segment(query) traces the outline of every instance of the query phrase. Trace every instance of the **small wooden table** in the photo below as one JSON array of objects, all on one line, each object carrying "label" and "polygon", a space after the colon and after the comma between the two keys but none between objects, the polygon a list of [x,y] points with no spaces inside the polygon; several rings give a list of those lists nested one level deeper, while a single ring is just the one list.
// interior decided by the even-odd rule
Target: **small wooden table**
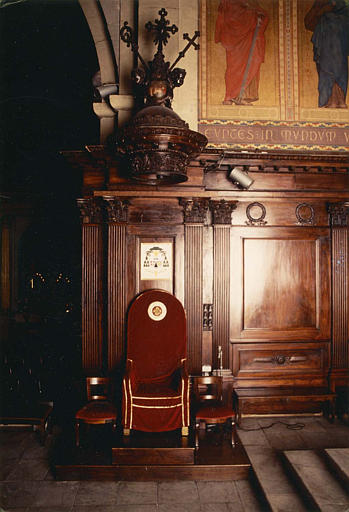
[{"label": "small wooden table", "polygon": [[49,417],[52,412],[53,408],[50,404],[45,403],[39,404],[41,403],[30,406],[19,407],[10,407],[4,410],[0,415],[0,424],[7,425],[11,424],[18,425],[32,425],[33,427],[37,427],[40,437],[41,442],[44,442]]},{"label": "small wooden table", "polygon": [[305,388],[295,387],[281,387],[277,388],[235,388],[233,391],[233,399],[237,417],[236,415],[237,424],[240,425],[243,415],[275,415],[290,414],[315,413],[322,410],[331,421],[334,417],[334,401],[337,394],[324,387]]}]

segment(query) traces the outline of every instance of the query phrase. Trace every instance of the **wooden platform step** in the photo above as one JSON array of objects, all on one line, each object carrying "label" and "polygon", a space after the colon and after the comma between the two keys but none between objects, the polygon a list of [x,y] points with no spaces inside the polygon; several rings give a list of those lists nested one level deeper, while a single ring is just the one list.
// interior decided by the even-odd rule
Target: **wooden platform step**
[{"label": "wooden platform step", "polygon": [[120,438],[120,446],[112,446],[112,464],[133,466],[131,465],[177,465],[194,464],[195,447],[191,438],[168,434],[152,434],[132,432],[130,436]]},{"label": "wooden platform step", "polygon": [[334,473],[349,491],[349,448],[333,448],[331,449],[325,449],[324,451],[325,459],[328,465]]},{"label": "wooden platform step", "polygon": [[338,510],[345,510],[349,509],[349,495],[331,473],[322,458],[314,450],[297,450],[293,451],[287,451],[283,452],[287,467],[296,484],[306,500],[311,510],[319,510],[323,512]]},{"label": "wooden platform step", "polygon": [[[214,432],[208,432],[200,441],[200,448],[195,454],[191,439],[188,446],[177,446],[172,454],[170,446],[160,445],[151,447],[143,446],[139,438],[138,447],[133,444],[134,440],[126,447],[118,437],[111,439],[108,445],[93,444],[93,439],[86,439],[90,442],[77,448],[74,443],[74,438],[62,437],[55,447],[53,454],[52,466],[57,480],[119,480],[142,481],[187,480],[247,480],[250,473],[251,465],[244,448],[239,440],[235,448],[231,446],[228,436],[223,439]],[[150,443],[148,438],[143,444]]]}]

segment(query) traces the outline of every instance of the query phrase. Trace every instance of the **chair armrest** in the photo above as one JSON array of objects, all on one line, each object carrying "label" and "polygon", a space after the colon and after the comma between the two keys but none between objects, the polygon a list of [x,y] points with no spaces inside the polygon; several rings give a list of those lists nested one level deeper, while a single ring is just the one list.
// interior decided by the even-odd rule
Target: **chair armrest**
[{"label": "chair armrest", "polygon": [[133,389],[135,388],[137,381],[137,379],[136,370],[132,360],[127,358],[126,365],[124,376],[124,379],[131,387]]}]

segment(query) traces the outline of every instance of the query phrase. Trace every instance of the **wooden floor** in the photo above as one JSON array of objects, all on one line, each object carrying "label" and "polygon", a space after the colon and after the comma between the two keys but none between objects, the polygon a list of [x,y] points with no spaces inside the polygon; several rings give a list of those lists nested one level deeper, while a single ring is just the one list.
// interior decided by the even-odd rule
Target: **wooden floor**
[{"label": "wooden floor", "polygon": [[231,447],[229,432],[214,431],[200,432],[200,447],[196,453],[194,447],[194,439],[191,432],[189,438],[182,438],[179,432],[160,434],[148,434],[137,432],[132,433],[129,438],[125,438],[119,433],[113,434],[102,427],[93,431],[89,426],[89,431],[84,434],[80,448],[75,447],[73,436],[62,436],[56,446],[53,454],[52,465],[56,480],[126,480],[130,481],[195,480],[243,480],[248,478],[251,466],[245,451],[239,439],[235,448]]}]

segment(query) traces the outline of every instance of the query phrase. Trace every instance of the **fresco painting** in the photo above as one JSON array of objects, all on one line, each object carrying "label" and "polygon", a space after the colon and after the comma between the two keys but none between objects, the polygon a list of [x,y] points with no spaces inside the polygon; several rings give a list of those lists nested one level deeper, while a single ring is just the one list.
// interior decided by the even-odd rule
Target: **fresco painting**
[{"label": "fresco painting", "polygon": [[233,147],[342,150],[349,151],[348,69],[349,27],[349,0],[201,0],[201,90],[199,130],[206,134],[214,147]]}]

